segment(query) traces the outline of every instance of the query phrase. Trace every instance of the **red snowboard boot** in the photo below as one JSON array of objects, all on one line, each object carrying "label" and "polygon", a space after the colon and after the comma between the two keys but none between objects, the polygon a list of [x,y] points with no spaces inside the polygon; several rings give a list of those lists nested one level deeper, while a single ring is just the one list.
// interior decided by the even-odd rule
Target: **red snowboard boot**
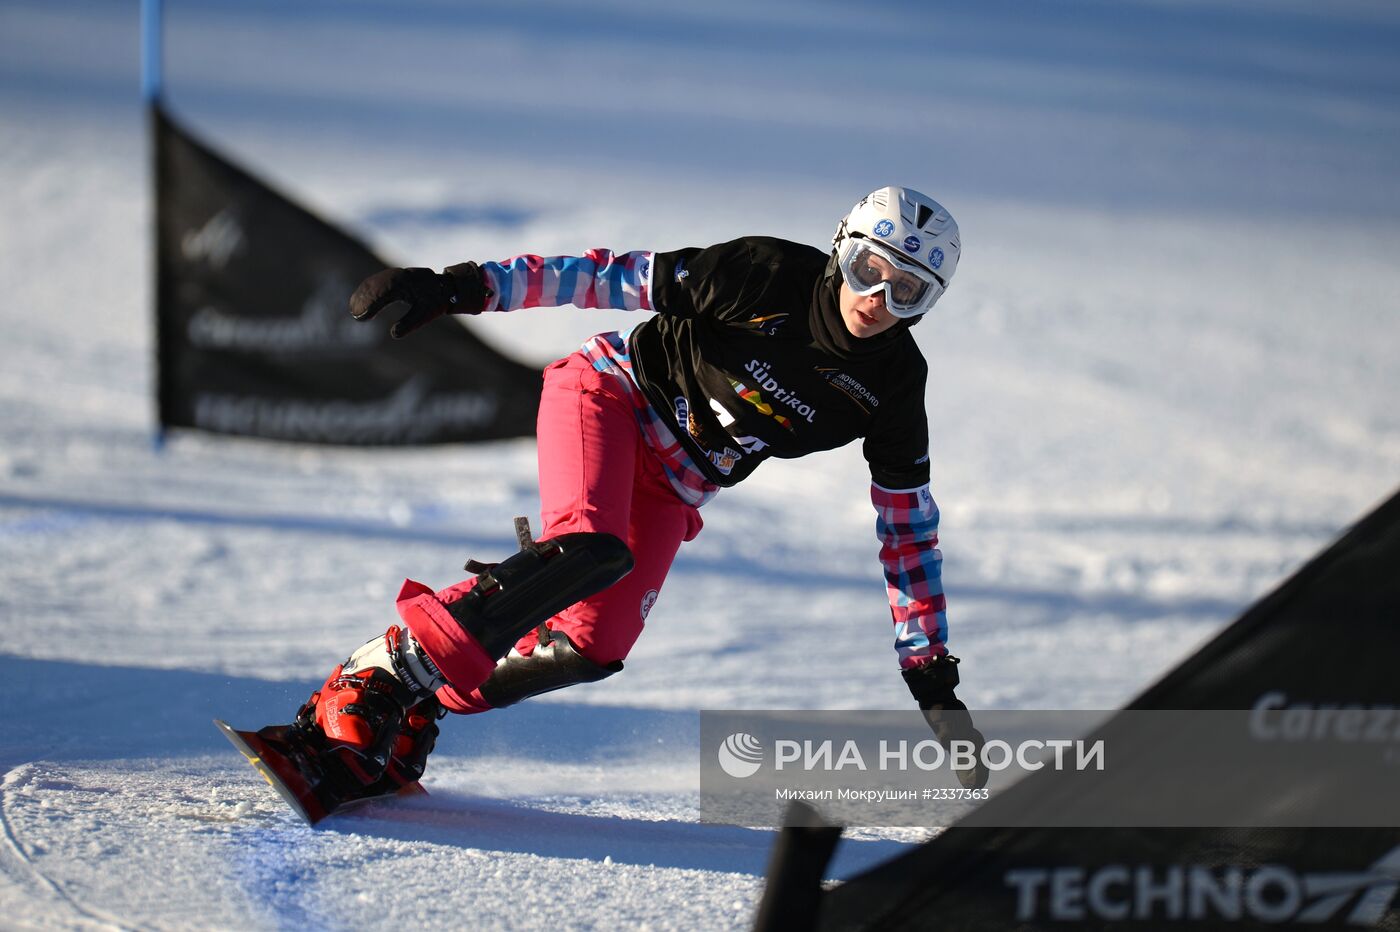
[{"label": "red snowboard boot", "polygon": [[324,685],[298,710],[295,725],[315,745],[356,783],[362,796],[392,791],[419,779],[438,733],[436,721],[442,712],[433,692],[443,681],[398,626],[391,626],[384,636],[371,640],[331,672]]}]

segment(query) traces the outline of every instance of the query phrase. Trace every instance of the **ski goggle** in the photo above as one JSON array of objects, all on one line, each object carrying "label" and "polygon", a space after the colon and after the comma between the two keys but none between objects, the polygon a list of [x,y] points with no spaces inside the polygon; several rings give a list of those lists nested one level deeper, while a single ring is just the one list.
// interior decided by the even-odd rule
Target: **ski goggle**
[{"label": "ski goggle", "polygon": [[929,310],[944,291],[944,283],[930,271],[905,259],[876,241],[849,235],[839,249],[838,264],[846,284],[858,295],[868,296],[884,288],[886,307],[892,315],[901,318],[915,317]]}]

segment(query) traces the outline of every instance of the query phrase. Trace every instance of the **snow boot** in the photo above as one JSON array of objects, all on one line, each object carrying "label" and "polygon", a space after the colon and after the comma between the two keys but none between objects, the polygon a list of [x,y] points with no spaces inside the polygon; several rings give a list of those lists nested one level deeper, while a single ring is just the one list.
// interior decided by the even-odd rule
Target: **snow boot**
[{"label": "snow boot", "polygon": [[314,692],[290,724],[267,725],[256,731],[239,730],[216,718],[216,726],[296,813],[313,825],[349,804],[386,796],[424,793],[418,782],[438,734],[437,721],[443,711],[432,691],[442,683],[406,633],[396,626],[357,650],[346,662],[336,666],[322,687]]},{"label": "snow boot", "polygon": [[433,751],[439,732],[438,721],[447,714],[436,698],[426,698],[404,712],[403,723],[393,745],[387,766],[377,785],[371,787],[371,795],[394,793],[420,780],[425,770],[428,756]]},{"label": "snow boot", "polygon": [[[392,625],[383,636],[370,640],[331,672],[324,685],[299,710],[294,724],[308,742],[336,765],[361,791],[356,795],[370,795],[386,776],[398,787],[418,779],[437,735],[436,719],[440,709],[432,692],[444,683],[440,675],[406,632]],[[389,772],[396,756],[399,764]]]}]

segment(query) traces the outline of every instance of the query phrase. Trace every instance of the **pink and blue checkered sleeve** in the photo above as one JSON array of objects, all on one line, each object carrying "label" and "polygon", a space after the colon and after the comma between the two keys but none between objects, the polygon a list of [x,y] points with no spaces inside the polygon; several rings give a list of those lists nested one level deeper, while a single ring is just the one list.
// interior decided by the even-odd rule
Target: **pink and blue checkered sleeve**
[{"label": "pink and blue checkered sleeve", "polygon": [[942,555],[938,548],[939,511],[927,485],[912,490],[890,490],[872,482],[871,499],[877,513],[876,531],[881,544],[880,556],[895,629],[895,646],[901,668],[913,668],[932,656],[946,654],[947,627],[946,602],[941,579]]},{"label": "pink and blue checkered sleeve", "polygon": [[650,277],[653,257],[652,252],[640,251],[617,254],[605,249],[592,249],[579,256],[554,256],[520,255],[502,262],[485,262],[481,267],[495,293],[495,299],[489,302],[486,311],[510,311],[524,308],[572,305],[581,308],[606,308],[622,310],[652,310]]}]

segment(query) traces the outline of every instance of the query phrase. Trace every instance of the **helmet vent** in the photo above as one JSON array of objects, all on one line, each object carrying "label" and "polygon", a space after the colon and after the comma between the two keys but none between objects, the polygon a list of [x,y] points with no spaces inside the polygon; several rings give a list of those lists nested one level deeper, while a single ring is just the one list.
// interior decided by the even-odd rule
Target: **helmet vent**
[{"label": "helmet vent", "polygon": [[883,190],[875,192],[870,195],[870,200],[873,205],[882,210],[886,209],[888,205],[888,198]]},{"label": "helmet vent", "polygon": [[923,229],[934,214],[934,210],[926,204],[919,204],[917,212],[916,228]]}]

